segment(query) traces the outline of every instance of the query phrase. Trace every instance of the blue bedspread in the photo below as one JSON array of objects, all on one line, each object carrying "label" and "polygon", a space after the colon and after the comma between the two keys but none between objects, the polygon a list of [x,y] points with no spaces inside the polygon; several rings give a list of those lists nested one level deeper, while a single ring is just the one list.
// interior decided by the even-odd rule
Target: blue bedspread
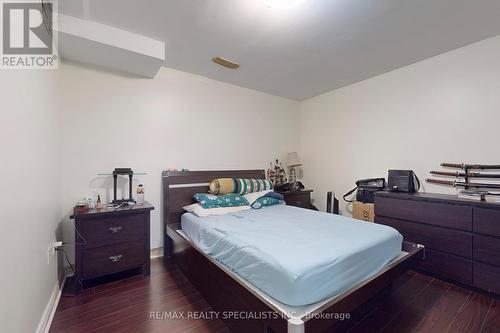
[{"label": "blue bedspread", "polygon": [[364,222],[341,216],[329,214],[282,205],[219,216],[213,216],[200,218],[191,213],[187,213],[182,216],[182,228],[187,235],[202,251],[211,256],[278,301],[288,305],[297,306],[315,303],[331,296],[337,295],[376,273],[401,253],[402,237],[395,229],[382,225]]}]

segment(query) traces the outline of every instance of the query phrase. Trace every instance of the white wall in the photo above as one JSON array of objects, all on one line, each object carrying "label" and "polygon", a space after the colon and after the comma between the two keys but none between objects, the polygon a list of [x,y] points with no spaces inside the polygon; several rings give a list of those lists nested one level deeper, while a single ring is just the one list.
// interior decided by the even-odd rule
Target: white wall
[{"label": "white wall", "polygon": [[2,70],[0,76],[0,87],[2,103],[0,114],[0,173],[2,181],[0,195],[0,260],[2,267],[0,278],[0,320],[2,332],[21,333],[31,333],[36,331],[52,292],[56,286],[58,276],[56,258],[51,256],[47,265],[47,249],[50,243],[55,240],[61,220],[60,211],[60,185],[59,124],[55,100],[54,71],[15,71]]},{"label": "white wall", "polygon": [[[305,101],[301,104],[300,119],[301,132],[300,149],[304,165],[304,177],[306,184],[315,190],[313,196],[324,210],[327,190],[334,190],[341,196],[354,186],[355,180],[380,176],[387,177],[387,169],[413,169],[422,180],[429,176],[429,170],[438,169],[441,162],[453,162],[498,163],[500,159],[499,133],[500,115],[500,36],[499,36],[427,60]],[[456,193],[454,189],[424,184],[426,192]]]},{"label": "white wall", "polygon": [[[111,200],[111,178],[96,176],[101,172],[109,172],[116,167],[129,167],[149,173],[136,181],[145,184],[147,198],[156,208],[152,215],[152,248],[161,246],[161,171],[170,167],[196,169],[239,169],[266,168],[272,159],[298,149],[298,103],[293,101],[211,80],[194,75],[163,68],[154,80],[142,79],[66,63],[56,71],[1,71],[0,90],[2,94],[2,108],[0,112],[0,171],[3,180],[1,193],[0,226],[1,261],[4,271],[0,278],[0,321],[4,332],[35,332],[43,319],[47,319],[48,304],[62,272],[61,257],[51,256],[47,265],[47,250],[51,242],[60,238],[64,227],[64,240],[71,241],[73,237],[73,223],[67,218],[75,202],[82,197],[101,194],[104,200]],[[72,255],[72,246],[64,247]]]},{"label": "white wall", "polygon": [[[147,176],[139,176],[133,188],[140,182],[144,184],[146,197],[156,208],[152,214],[151,233],[151,248],[162,247],[161,196],[161,171],[170,168],[187,168],[193,170],[267,168],[270,161],[298,148],[298,103],[290,100],[219,82],[195,75],[163,68],[153,80],[130,77],[73,64],[67,63],[59,67],[62,122],[62,206],[65,213],[69,213],[76,201],[85,196],[103,195],[103,199],[111,200],[112,177],[98,177],[97,173],[110,172],[116,167],[130,167],[138,171],[147,171]],[[65,238],[73,237],[73,224],[67,221],[65,225]]]}]

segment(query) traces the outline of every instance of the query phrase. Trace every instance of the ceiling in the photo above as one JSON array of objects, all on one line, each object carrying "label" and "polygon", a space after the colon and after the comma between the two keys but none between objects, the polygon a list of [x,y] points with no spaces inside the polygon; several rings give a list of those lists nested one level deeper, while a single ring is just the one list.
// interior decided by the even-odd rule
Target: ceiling
[{"label": "ceiling", "polygon": [[[253,89],[297,100],[301,100],[387,72],[486,38],[500,34],[500,0],[141,0],[67,0],[59,2],[59,9],[62,13],[102,23],[166,42],[165,66]],[[215,56],[221,56],[238,62],[242,67],[237,70],[225,69],[209,61]]]}]

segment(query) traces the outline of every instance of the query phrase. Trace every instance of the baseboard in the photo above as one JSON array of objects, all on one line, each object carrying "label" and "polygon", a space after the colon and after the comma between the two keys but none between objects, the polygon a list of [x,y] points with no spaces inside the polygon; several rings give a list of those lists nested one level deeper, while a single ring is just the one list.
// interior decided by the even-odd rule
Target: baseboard
[{"label": "baseboard", "polygon": [[[44,311],[41,319],[37,328],[36,333],[48,333],[56,310],[66,281],[66,277],[65,276],[60,284],[57,280],[48,303]],[[151,249],[150,257],[152,258],[163,257],[163,247]]]},{"label": "baseboard", "polygon": [[158,247],[160,248],[151,249],[150,256],[150,258],[154,258],[163,257],[163,247]]},{"label": "baseboard", "polygon": [[48,303],[44,311],[41,319],[37,328],[36,333],[48,333],[56,310],[63,290],[66,279],[66,276],[61,282],[57,281],[52,292]]}]

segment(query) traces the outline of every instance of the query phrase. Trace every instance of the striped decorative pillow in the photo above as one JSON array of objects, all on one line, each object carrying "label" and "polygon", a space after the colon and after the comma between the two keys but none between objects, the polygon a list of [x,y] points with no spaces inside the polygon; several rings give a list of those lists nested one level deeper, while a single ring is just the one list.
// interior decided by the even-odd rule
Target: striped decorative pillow
[{"label": "striped decorative pillow", "polygon": [[272,183],[268,180],[256,179],[235,179],[236,183],[236,193],[243,195],[248,193],[264,191],[273,189]]},{"label": "striped decorative pillow", "polygon": [[227,194],[236,192],[236,180],[233,178],[221,178],[217,179],[214,179],[210,182],[209,187],[209,193],[214,194]]}]

